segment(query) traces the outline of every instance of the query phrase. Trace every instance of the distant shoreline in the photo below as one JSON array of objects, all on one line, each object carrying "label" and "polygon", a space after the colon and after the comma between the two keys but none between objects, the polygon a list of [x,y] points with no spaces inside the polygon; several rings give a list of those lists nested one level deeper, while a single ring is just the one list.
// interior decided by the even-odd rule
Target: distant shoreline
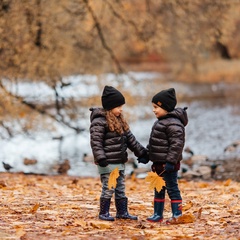
[{"label": "distant shoreline", "polygon": [[170,64],[163,62],[152,62],[130,63],[122,63],[125,68],[130,71],[137,71],[156,72],[160,72],[164,74],[167,79],[176,81],[180,82],[184,82],[191,83],[189,82],[206,83],[217,83],[221,82],[234,83],[240,83],[240,60],[226,60],[218,59],[216,60],[206,61],[198,65],[197,71],[193,71],[190,66],[184,65],[183,67],[179,64]]}]

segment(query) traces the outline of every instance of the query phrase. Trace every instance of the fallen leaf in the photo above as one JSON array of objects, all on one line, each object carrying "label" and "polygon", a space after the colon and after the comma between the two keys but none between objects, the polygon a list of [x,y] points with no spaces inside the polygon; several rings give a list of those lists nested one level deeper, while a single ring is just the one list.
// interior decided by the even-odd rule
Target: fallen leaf
[{"label": "fallen leaf", "polygon": [[231,179],[229,179],[225,181],[223,185],[225,186],[229,186],[231,182]]},{"label": "fallen leaf", "polygon": [[87,226],[87,222],[84,220],[79,219],[75,219],[74,224],[76,226],[86,227]]},{"label": "fallen leaf", "polygon": [[5,182],[4,181],[0,181],[0,188],[3,188],[7,186]]},{"label": "fallen leaf", "polygon": [[131,176],[131,180],[134,181],[136,181],[136,174],[134,172]]},{"label": "fallen leaf", "polygon": [[200,219],[201,217],[202,212],[202,208],[201,207],[198,211],[198,213],[197,218]]},{"label": "fallen leaf", "polygon": [[21,236],[25,235],[26,232],[25,231],[23,227],[21,226],[17,226],[19,225],[15,226],[16,234],[18,237],[23,237]]},{"label": "fallen leaf", "polygon": [[150,182],[150,189],[156,189],[156,191],[160,192],[163,186],[165,186],[165,182],[162,177],[160,177],[157,173],[153,172],[148,172],[148,174],[145,179],[147,181],[145,182]]},{"label": "fallen leaf", "polygon": [[185,211],[190,210],[188,209],[192,208],[193,204],[194,203],[190,201],[185,205],[183,206],[182,210]]},{"label": "fallen leaf", "polygon": [[194,215],[190,214],[183,214],[183,215],[177,218],[172,218],[170,221],[171,224],[181,224],[188,223],[192,223],[196,220],[195,219]]},{"label": "fallen leaf", "polygon": [[110,222],[96,221],[92,221],[88,224],[94,228],[101,229],[108,229],[112,227],[112,224]]},{"label": "fallen leaf", "polygon": [[199,182],[199,188],[205,188],[209,187],[209,183],[205,182],[201,182],[200,184]]},{"label": "fallen leaf", "polygon": [[109,180],[108,183],[108,187],[109,189],[114,188],[116,188],[117,183],[117,179],[119,176],[119,172],[118,168],[115,168],[110,174]]},{"label": "fallen leaf", "polygon": [[34,214],[34,212],[35,214],[38,209],[40,205],[40,203],[36,203],[30,211],[30,213]]},{"label": "fallen leaf", "polygon": [[211,226],[215,226],[219,225],[219,222],[215,221],[209,221],[211,220],[207,221],[207,224]]}]

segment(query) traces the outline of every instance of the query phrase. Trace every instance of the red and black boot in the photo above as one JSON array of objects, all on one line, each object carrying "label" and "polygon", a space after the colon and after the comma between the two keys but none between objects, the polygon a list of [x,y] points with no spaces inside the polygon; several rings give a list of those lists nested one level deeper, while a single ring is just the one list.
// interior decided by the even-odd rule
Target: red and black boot
[{"label": "red and black boot", "polygon": [[147,218],[148,221],[153,222],[162,222],[163,220],[163,214],[165,199],[162,199],[154,198],[154,214],[150,217]]},{"label": "red and black boot", "polygon": [[182,200],[171,200],[171,202],[172,216],[168,221],[167,219],[166,224],[172,224],[176,223],[176,219],[180,217],[181,215],[182,217]]}]

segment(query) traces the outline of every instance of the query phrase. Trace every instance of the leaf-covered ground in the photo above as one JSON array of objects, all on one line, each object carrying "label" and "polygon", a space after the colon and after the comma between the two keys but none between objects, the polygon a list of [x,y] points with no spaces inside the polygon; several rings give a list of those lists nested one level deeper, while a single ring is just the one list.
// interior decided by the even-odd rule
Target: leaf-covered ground
[{"label": "leaf-covered ground", "polygon": [[[101,189],[99,178],[85,178],[65,176],[45,176],[4,173],[0,173],[0,239],[19,239],[23,240],[30,239],[63,240],[74,239],[132,239],[136,240],[151,239],[223,239],[233,240],[240,239],[239,221],[240,217],[240,183],[229,180],[221,182],[216,181],[208,182],[188,182],[180,179],[180,186],[183,198],[183,205],[184,215],[193,217],[192,222],[188,223],[173,225],[167,225],[164,223],[150,223],[146,221],[146,217],[150,216],[153,211],[152,203],[153,197],[153,192],[149,188],[149,184],[143,179],[138,179],[130,178],[126,180],[126,192],[129,199],[129,212],[139,216],[139,221],[119,220],[112,222],[100,221],[98,218],[99,200]],[[171,215],[169,198],[167,199],[164,217],[167,219]],[[111,210],[112,215],[115,215],[114,201],[112,201]]]}]

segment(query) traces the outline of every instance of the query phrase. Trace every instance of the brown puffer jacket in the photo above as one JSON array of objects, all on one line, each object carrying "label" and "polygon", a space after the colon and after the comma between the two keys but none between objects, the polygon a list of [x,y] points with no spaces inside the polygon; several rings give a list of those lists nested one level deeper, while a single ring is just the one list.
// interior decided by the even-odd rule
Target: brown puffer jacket
[{"label": "brown puffer jacket", "polygon": [[103,159],[106,159],[109,164],[116,164],[123,163],[127,162],[128,158],[127,150],[128,148],[133,152],[135,156],[139,157],[145,154],[147,151],[136,139],[130,130],[121,135],[116,132],[111,132],[108,127],[105,114],[105,110],[101,108],[90,108],[90,111],[92,111],[90,118],[91,123],[90,128],[90,142],[96,165],[97,163]]},{"label": "brown puffer jacket", "polygon": [[168,162],[175,164],[178,164],[182,159],[182,153],[185,142],[185,127],[188,123],[188,119],[186,110],[187,108],[181,109],[183,108],[176,108],[165,116],[158,119],[153,125],[150,137],[148,146],[147,147],[149,151],[149,159],[154,163],[164,164]]}]

